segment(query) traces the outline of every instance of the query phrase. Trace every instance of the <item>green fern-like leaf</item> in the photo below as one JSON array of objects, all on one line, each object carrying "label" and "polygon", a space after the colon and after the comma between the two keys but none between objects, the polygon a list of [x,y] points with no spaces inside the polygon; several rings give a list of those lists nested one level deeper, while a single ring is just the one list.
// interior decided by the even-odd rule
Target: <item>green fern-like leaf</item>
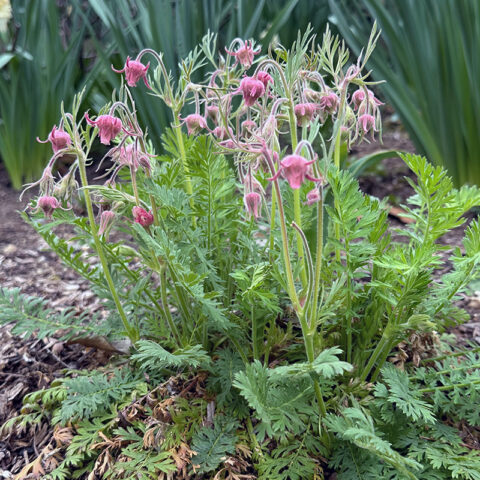
[{"label": "green fern-like leaf", "polygon": [[210,358],[201,345],[197,345],[176,350],[174,353],[170,353],[157,343],[149,340],[141,340],[136,343],[137,352],[130,357],[134,361],[138,362],[143,370],[152,371],[156,371],[167,368],[180,368],[206,366],[210,362]]},{"label": "green fern-like leaf", "polygon": [[198,465],[198,473],[205,473],[213,471],[226,459],[227,455],[235,453],[235,445],[237,438],[235,432],[238,427],[238,422],[229,418],[217,416],[214,421],[213,428],[203,427],[196,432],[193,437],[191,447],[196,453],[192,460],[195,465]]}]

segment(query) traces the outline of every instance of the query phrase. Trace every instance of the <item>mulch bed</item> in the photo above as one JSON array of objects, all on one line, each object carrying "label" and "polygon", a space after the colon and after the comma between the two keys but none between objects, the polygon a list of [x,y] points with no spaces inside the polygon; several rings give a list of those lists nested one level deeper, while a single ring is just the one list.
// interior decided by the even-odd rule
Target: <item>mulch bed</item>
[{"label": "mulch bed", "polygon": [[[30,226],[23,222],[17,212],[24,209],[32,193],[19,203],[18,194],[9,187],[6,173],[0,164],[0,279],[1,287],[19,287],[23,293],[41,296],[49,300],[49,306],[60,310],[72,306],[80,311],[101,309],[101,305],[90,290],[87,282],[62,264],[56,256]],[[49,386],[53,380],[62,376],[64,369],[94,368],[107,362],[108,354],[78,345],[66,345],[53,338],[40,340],[34,338],[26,339],[11,335],[9,326],[0,327],[0,424],[19,413],[24,395]],[[400,158],[383,160],[374,173],[369,173],[361,179],[361,187],[367,193],[382,198],[387,197],[390,204],[398,206],[413,193],[403,177],[410,174]],[[46,427],[36,438],[0,438],[0,478],[11,478],[29,461],[35,459],[36,449],[51,437],[51,431]],[[470,322],[453,330],[460,344],[475,341],[480,343],[480,292],[472,292],[472,296],[465,296],[459,305],[466,308],[472,317]],[[360,145],[351,153],[361,156],[381,148],[413,151],[413,147],[403,131],[395,128],[384,136],[384,144],[373,143]],[[460,245],[464,229],[460,227],[441,240],[448,245]],[[403,228],[402,220],[391,216],[392,227]]]}]

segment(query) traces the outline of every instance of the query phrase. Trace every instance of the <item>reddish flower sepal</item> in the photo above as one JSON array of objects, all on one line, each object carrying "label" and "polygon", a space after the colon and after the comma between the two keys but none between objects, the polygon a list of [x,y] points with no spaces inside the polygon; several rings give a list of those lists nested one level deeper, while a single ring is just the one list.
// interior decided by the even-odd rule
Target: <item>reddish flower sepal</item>
[{"label": "reddish flower sepal", "polygon": [[309,169],[309,166],[313,164],[315,160],[310,161],[299,155],[293,154],[285,157],[280,163],[280,168],[273,177],[267,180],[272,181],[277,180],[282,171],[292,189],[299,189],[306,178],[313,182],[319,182],[322,180],[312,176],[308,173]]},{"label": "reddish flower sepal", "polygon": [[262,81],[254,77],[245,77],[241,80],[239,88],[236,93],[242,93],[245,104],[250,107],[265,93],[265,87]]},{"label": "reddish flower sepal", "polygon": [[94,121],[89,118],[88,113],[85,113],[85,118],[89,124],[95,126],[99,128],[100,140],[101,144],[109,145],[111,141],[119,134],[122,129],[122,124],[120,119],[115,117],[111,115],[101,115]]},{"label": "reddish flower sepal", "polygon": [[46,140],[42,141],[37,136],[37,141],[41,143],[45,143],[50,142],[52,146],[53,152],[56,153],[60,150],[64,149],[70,145],[71,145],[71,139],[70,135],[61,128],[57,129],[56,124],[52,129]]},{"label": "reddish flower sepal", "polygon": [[125,73],[126,80],[128,86],[132,87],[136,87],[137,82],[142,78],[147,88],[151,89],[147,79],[147,72],[150,65],[150,61],[146,66],[137,60],[131,60],[130,57],[127,57],[125,65],[123,69],[119,70],[115,69],[112,65],[112,70],[117,73]]},{"label": "reddish flower sepal", "polygon": [[258,211],[261,205],[261,195],[256,192],[249,192],[244,197],[244,202],[247,213],[251,216],[253,215],[256,220],[260,216]]},{"label": "reddish flower sepal", "polygon": [[256,51],[253,50],[251,42],[245,41],[243,45],[234,52],[230,51],[225,48],[226,52],[230,55],[236,57],[235,65],[239,63],[244,67],[248,68],[253,64],[254,56],[260,53],[260,48]]},{"label": "reddish flower sepal", "polygon": [[132,208],[132,214],[135,222],[138,223],[144,227],[148,227],[154,223],[154,218],[152,212],[148,212],[144,209],[142,207],[136,206]]}]

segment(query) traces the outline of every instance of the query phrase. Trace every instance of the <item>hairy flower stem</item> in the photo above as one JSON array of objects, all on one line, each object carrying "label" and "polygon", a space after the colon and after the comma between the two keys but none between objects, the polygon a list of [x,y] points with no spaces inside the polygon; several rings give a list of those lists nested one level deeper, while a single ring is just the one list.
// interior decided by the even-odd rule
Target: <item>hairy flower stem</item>
[{"label": "hairy flower stem", "polygon": [[272,195],[271,205],[270,222],[270,228],[269,247],[270,251],[269,254],[271,259],[273,258],[271,257],[274,247],[274,234],[273,234],[275,226],[276,204],[276,196]]},{"label": "hairy flower stem", "polygon": [[[181,130],[181,127],[178,118],[179,112],[175,111],[174,114],[173,128],[175,132],[178,144],[180,156],[182,163],[184,173],[185,177],[185,185],[186,191],[190,198],[190,206],[194,211],[194,205],[193,190],[190,176],[187,161],[185,147]],[[192,222],[195,229],[196,226],[196,217],[192,216]]]},{"label": "hairy flower stem", "polygon": [[[262,69],[264,65],[272,65],[278,72],[282,82],[288,103],[288,111],[289,125],[291,136],[292,151],[295,151],[298,144],[297,129],[296,116],[295,118],[293,95],[289,86],[282,68],[277,62],[271,59],[267,59],[259,64],[256,69],[256,73]],[[297,241],[297,248],[298,254],[302,267],[300,274],[303,288],[306,288],[307,282],[307,276],[303,244],[300,236],[297,231],[296,239]],[[296,223],[300,228],[302,227],[301,216],[300,190],[294,190],[294,219]]]},{"label": "hairy flower stem", "polygon": [[[288,246],[288,236],[286,226],[286,222],[281,193],[278,178],[272,181],[278,207],[282,241],[282,247],[287,280],[287,288],[289,297],[296,312],[301,308],[296,291]],[[268,151],[264,148],[263,153],[273,177],[275,176],[275,167]]]},{"label": "hairy flower stem", "polygon": [[312,323],[316,325],[317,323],[317,314],[320,285],[320,280],[322,268],[323,256],[323,211],[324,207],[323,192],[323,186],[320,184],[319,190],[320,194],[320,198],[317,204],[317,208],[316,249],[315,266],[313,284],[313,296],[311,310]]},{"label": "hairy flower stem", "polygon": [[110,273],[107,260],[97,232],[97,227],[95,221],[92,204],[88,188],[88,182],[86,172],[86,160],[82,151],[78,157],[79,169],[87,210],[92,237],[93,237],[96,251],[101,263],[105,278],[116,307],[125,329],[126,333],[130,340],[134,343],[139,339],[139,331],[129,323],[120,300]]}]

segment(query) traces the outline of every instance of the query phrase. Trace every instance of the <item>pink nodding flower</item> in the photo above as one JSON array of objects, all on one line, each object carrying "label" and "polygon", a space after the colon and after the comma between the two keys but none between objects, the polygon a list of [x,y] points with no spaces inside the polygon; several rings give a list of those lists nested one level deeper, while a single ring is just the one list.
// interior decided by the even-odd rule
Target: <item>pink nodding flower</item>
[{"label": "pink nodding flower", "polygon": [[274,82],[272,77],[268,72],[264,71],[259,71],[256,76],[258,80],[260,80],[263,84],[265,88],[266,89],[267,89],[269,81],[273,85]]},{"label": "pink nodding flower", "polygon": [[146,66],[137,60],[131,60],[130,57],[127,57],[125,65],[123,69],[117,71],[112,65],[112,70],[117,73],[121,73],[125,72],[126,81],[128,86],[132,87],[136,87],[137,82],[142,78],[147,88],[151,89],[146,76],[150,65],[150,61]]},{"label": "pink nodding flower", "polygon": [[206,114],[207,118],[210,118],[215,125],[217,125],[219,120],[220,114],[219,107],[215,105],[208,105],[206,108]]},{"label": "pink nodding flower", "polygon": [[315,160],[310,161],[299,155],[293,154],[285,157],[280,163],[280,167],[275,176],[267,180],[273,181],[277,179],[282,172],[287,180],[292,189],[299,189],[306,178],[311,181],[318,182],[322,180],[314,177],[309,174],[309,166],[313,164]]},{"label": "pink nodding flower", "polygon": [[253,50],[251,42],[245,41],[243,45],[239,49],[234,52],[229,51],[225,48],[226,52],[230,55],[234,56],[236,59],[235,64],[240,63],[243,67],[248,68],[253,64],[254,56],[260,53],[260,48],[256,51]]},{"label": "pink nodding flower", "polygon": [[260,216],[258,211],[261,206],[261,195],[256,192],[249,192],[244,197],[244,202],[247,213],[251,216],[253,215],[256,220]]},{"label": "pink nodding flower", "polygon": [[376,131],[375,126],[375,117],[371,115],[367,114],[363,114],[358,118],[358,122],[361,127],[364,134],[368,133],[371,130]]},{"label": "pink nodding flower", "polygon": [[213,131],[214,136],[219,140],[225,140],[233,137],[234,135],[233,131],[230,126],[229,128],[228,126],[228,132],[227,129],[223,126],[217,126]]},{"label": "pink nodding flower", "polygon": [[37,208],[39,208],[44,212],[45,216],[51,219],[53,214],[54,210],[60,207],[60,203],[59,202],[55,197],[49,196],[42,196],[38,198],[37,204]]},{"label": "pink nodding flower", "polygon": [[52,129],[52,130],[49,134],[47,139],[43,141],[37,137],[37,141],[41,143],[45,143],[50,142],[52,146],[53,152],[56,153],[60,150],[64,149],[71,144],[71,139],[70,135],[61,128],[57,129],[56,124]]},{"label": "pink nodding flower", "polygon": [[317,186],[315,188],[309,191],[306,196],[306,205],[310,206],[320,201],[320,192]]},{"label": "pink nodding flower", "polygon": [[320,109],[331,114],[335,113],[337,109],[339,104],[339,99],[338,97],[335,93],[331,92],[327,94],[322,96],[320,100]]},{"label": "pink nodding flower", "polygon": [[295,117],[296,115],[298,125],[304,127],[308,125],[312,120],[318,109],[318,105],[314,103],[303,103],[295,105],[294,109]]},{"label": "pink nodding flower", "polygon": [[[360,88],[354,92],[352,96],[352,102],[354,105],[354,109],[357,110],[361,106],[365,99],[365,90],[362,88]],[[381,102],[375,97],[373,92],[372,91],[368,89],[368,97],[369,103],[375,107],[383,104]]]},{"label": "pink nodding flower", "polygon": [[263,82],[253,77],[244,77],[241,82],[237,93],[242,93],[245,104],[250,107],[255,103],[257,99],[261,97],[265,92],[265,87]]},{"label": "pink nodding flower", "polygon": [[132,214],[135,222],[138,223],[144,227],[148,227],[154,223],[154,218],[152,213],[147,211],[141,207],[137,206],[135,206],[132,210]]},{"label": "pink nodding flower", "polygon": [[108,233],[112,225],[116,215],[113,211],[109,210],[104,210],[106,211],[103,211],[100,217],[100,223],[98,233],[101,236]]},{"label": "pink nodding flower", "polygon": [[109,145],[111,141],[119,134],[122,129],[122,124],[120,119],[115,117],[111,115],[101,115],[94,121],[89,118],[88,113],[85,113],[85,117],[88,123],[99,128],[100,140],[101,144]]},{"label": "pink nodding flower", "polygon": [[191,114],[183,119],[183,123],[187,124],[187,129],[188,135],[197,134],[203,129],[208,129],[207,123],[204,117],[199,114]]},{"label": "pink nodding flower", "polygon": [[242,122],[241,127],[241,135],[244,136],[251,135],[253,131],[257,128],[257,125],[255,121],[251,120],[246,120]]}]

